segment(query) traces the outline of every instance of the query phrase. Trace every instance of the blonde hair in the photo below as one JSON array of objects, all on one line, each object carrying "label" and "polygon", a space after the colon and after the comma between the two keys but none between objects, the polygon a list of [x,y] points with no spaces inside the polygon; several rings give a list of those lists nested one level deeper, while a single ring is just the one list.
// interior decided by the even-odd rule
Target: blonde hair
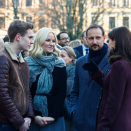
[{"label": "blonde hair", "polygon": [[73,48],[81,45],[81,43],[79,39],[78,39],[71,41],[69,45],[71,45],[69,46]]},{"label": "blonde hair", "polygon": [[76,62],[75,57],[76,55],[74,51],[71,47],[67,46],[65,46],[61,48],[61,50],[65,50],[70,58],[72,58],[73,57],[72,63],[73,61],[74,65]]},{"label": "blonde hair", "polygon": [[[57,42],[57,39],[55,34],[52,29],[45,27],[44,27],[40,29],[35,36],[34,43],[30,51],[29,50],[29,55],[33,57],[34,54],[36,56],[34,57],[39,57],[43,54],[43,50],[42,45],[45,41],[49,33],[53,33],[55,37],[55,44],[56,46]],[[55,47],[53,53],[58,57],[60,54],[60,50],[55,46]]]}]

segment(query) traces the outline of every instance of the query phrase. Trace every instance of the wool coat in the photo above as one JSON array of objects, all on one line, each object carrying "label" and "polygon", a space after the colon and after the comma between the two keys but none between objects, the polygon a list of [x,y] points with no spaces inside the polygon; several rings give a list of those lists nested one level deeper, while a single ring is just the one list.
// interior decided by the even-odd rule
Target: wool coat
[{"label": "wool coat", "polygon": [[[74,112],[73,115],[73,119],[75,127],[77,131],[95,131],[96,126],[96,122],[97,108],[98,107],[101,96],[101,86],[96,83],[95,81],[90,78],[90,72],[86,70],[85,71],[82,67],[85,63],[89,63],[89,55],[86,55],[79,58],[76,63],[74,81],[73,86],[72,88],[70,101],[71,107],[71,111]],[[107,73],[111,66],[108,62],[108,57],[109,52],[108,51],[102,59],[98,66],[105,74]]]},{"label": "wool coat", "polygon": [[97,119],[97,131],[131,131],[131,64],[129,64],[129,62],[123,58],[113,63],[111,69],[105,77],[104,78],[104,73],[100,70],[99,70],[94,74],[91,77],[96,81],[103,87],[102,96],[98,110]]}]

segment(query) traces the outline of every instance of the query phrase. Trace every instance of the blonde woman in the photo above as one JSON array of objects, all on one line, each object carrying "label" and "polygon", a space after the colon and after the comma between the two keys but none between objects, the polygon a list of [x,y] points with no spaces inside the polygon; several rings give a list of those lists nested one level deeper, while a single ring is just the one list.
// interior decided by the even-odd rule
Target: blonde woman
[{"label": "blonde woman", "polygon": [[76,59],[75,61],[75,56],[76,56],[74,51],[71,47],[67,46],[63,47],[61,50],[60,57],[64,60],[66,65],[67,81],[66,97],[64,104],[64,115],[65,121],[66,131],[75,131],[75,128],[73,123],[71,114],[70,109],[70,95],[73,83],[74,77],[75,67]]},{"label": "blonde woman", "polygon": [[30,86],[33,99],[33,104],[35,116],[35,121],[31,126],[30,131],[65,131],[64,119],[63,117],[62,110],[64,101],[66,94],[66,67],[64,61],[60,58],[58,57],[60,52],[59,51],[55,46],[57,42],[57,41],[56,37],[54,33],[51,29],[44,27],[38,31],[35,37],[34,44],[30,52],[29,53],[30,56],[26,58],[27,61],[29,66],[30,74]]},{"label": "blonde woman", "polygon": [[78,39],[71,41],[69,45],[71,45],[69,46],[73,48],[81,45],[81,43],[79,39]]}]

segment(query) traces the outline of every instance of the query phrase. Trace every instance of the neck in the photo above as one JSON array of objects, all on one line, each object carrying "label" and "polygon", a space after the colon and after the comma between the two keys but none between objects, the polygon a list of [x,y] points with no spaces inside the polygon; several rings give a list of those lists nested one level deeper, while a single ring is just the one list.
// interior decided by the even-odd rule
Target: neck
[{"label": "neck", "polygon": [[18,46],[18,43],[15,43],[11,42],[9,43],[11,47],[14,51],[16,55],[20,55],[19,54],[21,51]]}]

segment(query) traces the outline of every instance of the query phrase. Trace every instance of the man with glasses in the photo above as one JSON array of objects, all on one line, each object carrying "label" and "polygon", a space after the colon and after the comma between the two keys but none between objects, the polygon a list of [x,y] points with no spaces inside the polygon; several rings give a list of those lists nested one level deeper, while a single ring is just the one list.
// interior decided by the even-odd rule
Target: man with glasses
[{"label": "man with glasses", "polygon": [[83,56],[89,53],[88,42],[87,44],[86,35],[86,30],[84,30],[81,35],[81,39],[82,45],[80,45],[80,46],[73,48],[79,52],[80,56]]},{"label": "man with glasses", "polygon": [[[68,32],[61,32],[57,35],[58,43],[57,45],[56,43],[56,47],[61,50],[61,48],[65,46],[69,46],[70,38],[67,33]],[[79,52],[78,51],[74,49],[74,51],[76,55],[75,59],[76,58],[77,59],[81,56]]]},{"label": "man with glasses", "polygon": [[61,47],[68,46],[69,46],[70,39],[67,33],[65,32],[61,32],[57,35],[58,43]]}]

